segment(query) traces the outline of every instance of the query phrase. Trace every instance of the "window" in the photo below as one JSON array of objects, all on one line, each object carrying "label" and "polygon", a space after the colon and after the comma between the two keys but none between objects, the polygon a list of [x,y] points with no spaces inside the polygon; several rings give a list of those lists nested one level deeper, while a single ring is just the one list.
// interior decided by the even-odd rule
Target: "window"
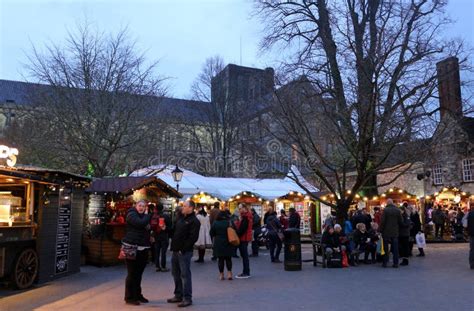
[{"label": "window", "polygon": [[465,159],[462,161],[463,181],[466,182],[474,182],[474,159]]},{"label": "window", "polygon": [[436,164],[433,168],[433,181],[435,185],[439,185],[443,184],[443,177],[442,168],[440,164]]}]

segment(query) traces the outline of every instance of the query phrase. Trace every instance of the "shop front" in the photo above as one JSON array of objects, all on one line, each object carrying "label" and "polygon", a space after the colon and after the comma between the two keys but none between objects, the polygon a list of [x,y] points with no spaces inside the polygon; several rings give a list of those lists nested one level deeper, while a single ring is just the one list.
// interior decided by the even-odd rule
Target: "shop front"
[{"label": "shop front", "polygon": [[89,204],[87,210],[83,235],[84,252],[87,263],[102,266],[114,265],[121,261],[117,258],[121,245],[121,241],[125,234],[126,225],[125,220],[128,209],[134,206],[135,202],[142,200],[152,203],[156,203],[161,202],[164,206],[164,212],[172,214],[176,205],[176,199],[182,195],[173,188],[161,180],[155,177],[115,177],[113,178],[95,179],[87,190],[89,194]]},{"label": "shop front", "polygon": [[42,283],[73,273],[79,272],[81,261],[81,238],[83,215],[86,201],[84,189],[89,185],[89,178],[61,171],[26,166],[22,167],[13,165],[0,166],[0,281],[7,281],[18,289],[29,288],[35,281]]}]

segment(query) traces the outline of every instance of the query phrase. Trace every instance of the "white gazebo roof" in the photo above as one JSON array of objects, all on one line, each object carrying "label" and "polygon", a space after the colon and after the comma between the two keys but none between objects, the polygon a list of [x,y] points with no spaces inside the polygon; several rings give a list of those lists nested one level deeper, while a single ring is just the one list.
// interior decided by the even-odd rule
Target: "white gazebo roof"
[{"label": "white gazebo roof", "polygon": [[[282,179],[261,179],[241,178],[207,177],[182,168],[183,172],[183,177],[179,184],[179,191],[187,198],[199,192],[204,192],[223,200],[227,200],[231,197],[241,192],[246,191],[252,192],[259,195],[265,199],[271,200],[285,195],[292,191],[306,193],[306,191],[297,184],[293,179],[288,176]],[[130,176],[155,176],[161,179],[170,185],[175,186],[176,184],[173,179],[171,171],[176,167],[172,166],[157,165],[136,170]],[[318,192],[319,190],[304,179],[296,168],[292,166],[292,177],[297,177],[299,182],[303,184],[311,192]]]}]

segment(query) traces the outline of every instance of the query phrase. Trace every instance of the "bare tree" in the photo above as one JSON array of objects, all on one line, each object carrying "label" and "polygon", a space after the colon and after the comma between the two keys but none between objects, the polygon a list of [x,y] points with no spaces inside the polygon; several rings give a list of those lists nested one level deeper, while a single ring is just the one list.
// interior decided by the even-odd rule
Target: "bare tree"
[{"label": "bare tree", "polygon": [[126,29],[114,34],[103,34],[93,31],[89,25],[78,26],[77,32],[70,32],[64,45],[52,43],[45,46],[44,53],[35,46],[29,58],[29,74],[34,81],[43,84],[49,84],[48,88],[40,87],[30,95],[30,100],[33,105],[17,127],[16,135],[26,137],[30,134],[34,139],[28,139],[28,148],[37,152],[31,158],[32,162],[41,161],[85,173],[87,168],[95,176],[119,174],[132,169],[146,159],[151,154],[156,137],[153,131],[160,96],[164,94],[163,78],[155,76],[156,63],[147,65],[143,54],[137,54],[135,44],[129,40]]},{"label": "bare tree", "polygon": [[192,85],[191,89],[192,99],[208,102],[202,111],[205,116],[205,123],[197,122],[190,125],[190,131],[193,137],[200,141],[199,145],[209,152],[213,165],[207,170],[221,176],[231,176],[233,173],[233,167],[236,163],[240,162],[245,155],[250,152],[248,144],[242,144],[244,138],[246,126],[253,120],[251,105],[249,101],[240,101],[234,92],[228,92],[215,81],[213,86],[213,81],[219,73],[225,69],[224,60],[219,56],[214,56],[207,59],[204,63],[200,73]]},{"label": "bare tree", "polygon": [[[318,180],[331,193],[334,200],[325,202],[337,209],[339,219],[347,216],[347,211],[357,192],[370,182],[395,157],[394,163],[410,163],[414,156],[426,151],[423,138],[429,137],[433,131],[425,129],[433,125],[432,118],[438,107],[430,101],[436,96],[436,62],[447,56],[461,56],[462,46],[460,42],[444,40],[439,32],[449,22],[442,13],[446,3],[440,0],[385,1],[377,0],[357,0],[335,1],[316,0],[312,1],[257,1],[258,12],[265,22],[267,32],[262,42],[263,50],[277,47],[286,48],[289,55],[282,68],[289,76],[306,76],[297,94],[289,90],[280,90],[271,105],[272,116],[279,130],[271,132],[285,142],[289,142],[304,161],[312,177]],[[411,167],[407,165],[395,178]],[[394,170],[399,169],[402,165],[395,165]]]}]

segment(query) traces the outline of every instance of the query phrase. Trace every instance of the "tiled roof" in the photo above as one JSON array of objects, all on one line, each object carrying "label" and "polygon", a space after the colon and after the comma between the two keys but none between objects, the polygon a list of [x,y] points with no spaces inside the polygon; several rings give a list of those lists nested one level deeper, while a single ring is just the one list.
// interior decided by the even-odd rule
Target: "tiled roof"
[{"label": "tiled roof", "polygon": [[[211,104],[209,102],[205,102],[165,97],[155,97],[156,103],[158,106],[157,114],[162,118],[184,121],[195,121],[208,122],[209,120],[207,116]],[[52,87],[48,85],[38,84],[16,81],[4,80],[0,79],[0,103],[10,103],[18,105],[27,105],[31,103],[30,97],[37,92],[50,92]]]}]

